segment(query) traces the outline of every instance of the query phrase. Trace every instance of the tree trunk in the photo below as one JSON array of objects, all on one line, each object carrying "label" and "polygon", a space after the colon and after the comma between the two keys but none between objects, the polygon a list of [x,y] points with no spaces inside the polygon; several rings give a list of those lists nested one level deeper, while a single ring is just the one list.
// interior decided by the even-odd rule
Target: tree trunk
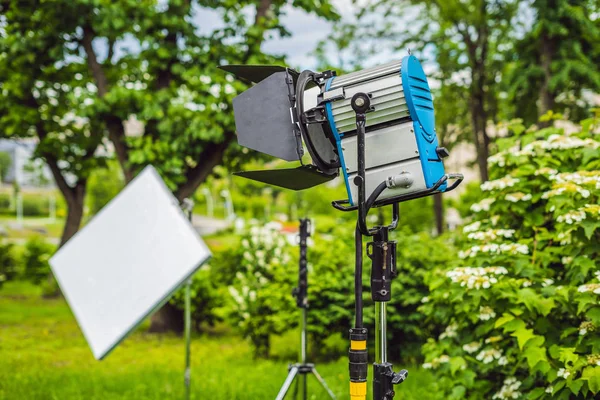
[{"label": "tree trunk", "polygon": [[67,216],[63,230],[59,247],[61,247],[78,232],[82,221],[84,209],[84,203],[86,191],[86,182],[80,182],[75,187],[72,194],[65,197],[67,205]]},{"label": "tree trunk", "polygon": [[[554,46],[551,39],[546,35],[542,35],[540,39],[541,40],[540,47],[541,54],[540,55],[540,62],[544,75],[540,89],[538,105],[538,116],[541,117],[554,109],[555,101],[554,95],[550,87],[550,82],[552,77],[551,66],[552,60],[553,60]],[[547,121],[539,123],[541,127],[547,127],[551,125],[551,121]]]},{"label": "tree trunk", "polygon": [[474,143],[476,147],[477,157],[477,163],[479,168],[481,183],[485,182],[489,180],[488,169],[489,146],[490,142],[489,136],[487,134],[487,115],[485,109],[485,95],[482,81],[480,82],[473,82],[474,87],[472,88],[471,109],[471,118],[474,137]]},{"label": "tree trunk", "polygon": [[438,193],[433,196],[434,202],[434,210],[436,225],[436,230],[438,235],[440,235],[445,231],[444,208],[442,194]]}]

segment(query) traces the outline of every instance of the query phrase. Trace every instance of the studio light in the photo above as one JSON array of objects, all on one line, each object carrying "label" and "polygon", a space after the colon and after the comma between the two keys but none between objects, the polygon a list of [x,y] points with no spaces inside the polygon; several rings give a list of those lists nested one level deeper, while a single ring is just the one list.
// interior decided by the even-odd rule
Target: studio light
[{"label": "studio light", "polygon": [[[442,160],[449,152],[439,145],[436,134],[433,99],[427,79],[420,62],[413,56],[406,56],[402,60],[337,77],[334,71],[318,73],[310,71],[297,72],[290,68],[271,66],[247,66],[229,65],[220,68],[255,85],[234,99],[233,104],[239,145],[288,161],[299,161],[304,164],[297,168],[241,172],[236,175],[294,190],[304,189],[329,181],[342,173],[347,191],[347,204],[354,207],[358,202],[358,186],[352,183],[359,174],[358,156],[359,148],[354,112],[350,101],[356,93],[366,93],[369,98],[365,131],[365,191],[367,198],[382,181],[388,181],[388,190],[381,194],[374,205],[393,203],[389,199],[401,197],[406,198],[416,193],[445,191],[454,188],[447,183],[450,176],[446,175]],[[309,152],[311,163],[303,163],[304,147]]]},{"label": "studio light", "polygon": [[[337,77],[333,71],[318,73],[310,71],[297,72],[289,68],[268,66],[227,66],[222,69],[256,85],[234,99],[233,103],[239,144],[288,161],[301,161],[301,167],[279,170],[249,171],[236,174],[255,180],[295,190],[305,189],[333,179],[342,171],[347,191],[347,199],[332,201],[333,206],[340,211],[358,211],[355,239],[355,324],[350,330],[349,368],[350,376],[350,395],[352,400],[365,400],[367,394],[368,358],[367,343],[368,331],[363,322],[363,249],[362,236],[374,238],[367,245],[367,254],[371,261],[371,298],[375,305],[375,362],[373,366],[372,391],[374,400],[392,400],[395,394],[394,386],[403,382],[409,374],[405,369],[396,373],[387,358],[386,304],[391,300],[391,282],[399,273],[396,267],[396,242],[390,239],[389,232],[397,227],[399,220],[399,203],[437,193],[453,190],[463,181],[462,174],[446,174],[443,162],[449,151],[439,146],[435,128],[434,104],[427,78],[419,61],[413,56],[408,56],[399,61]],[[392,220],[390,224],[368,228],[366,216],[371,208],[392,205]],[[304,147],[308,150],[312,163],[304,164]]]}]

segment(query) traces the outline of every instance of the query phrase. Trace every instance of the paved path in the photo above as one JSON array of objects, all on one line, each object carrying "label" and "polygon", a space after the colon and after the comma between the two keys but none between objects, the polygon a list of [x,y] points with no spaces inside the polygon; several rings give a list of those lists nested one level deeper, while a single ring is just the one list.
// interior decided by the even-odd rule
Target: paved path
[{"label": "paved path", "polygon": [[[218,219],[200,215],[193,215],[192,224],[199,235],[204,236],[214,234],[231,226],[230,222],[222,219]],[[5,241],[20,245],[27,243],[27,239],[20,238],[7,238]],[[30,230],[34,227],[41,228],[44,226],[43,221],[36,223],[31,223],[28,221],[23,228]],[[49,242],[55,244],[59,244],[59,238],[43,236]],[[17,228],[14,226],[10,226],[11,230]]]}]

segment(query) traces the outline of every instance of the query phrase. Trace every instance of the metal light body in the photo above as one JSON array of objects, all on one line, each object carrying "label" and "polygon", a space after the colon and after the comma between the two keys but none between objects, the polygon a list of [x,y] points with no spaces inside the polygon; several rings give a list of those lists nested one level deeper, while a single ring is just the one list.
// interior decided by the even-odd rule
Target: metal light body
[{"label": "metal light body", "polygon": [[[407,56],[401,61],[392,63],[338,77],[332,77],[327,81],[323,97],[338,99],[325,103],[328,119],[335,138],[350,204],[354,205],[358,199],[357,186],[351,183],[357,174],[357,142],[355,120],[355,114],[350,104],[353,95],[357,93],[368,93],[371,99],[371,109],[366,120],[365,152],[366,182],[366,196],[370,195],[378,184],[390,177],[404,176],[405,185],[396,185],[382,193],[380,200],[402,194],[408,194],[432,188],[445,174],[441,156],[445,154],[444,150],[439,149],[435,128],[435,121],[433,99],[423,68],[414,56]],[[443,191],[447,188],[445,183],[439,187],[439,191]]]},{"label": "metal light body", "polygon": [[365,139],[365,191],[367,198],[381,182],[389,181],[388,189],[379,196],[375,205],[384,204],[386,200],[414,194],[426,195],[447,190],[448,186],[442,158],[448,155],[446,149],[440,147],[436,136],[433,97],[423,68],[415,56],[406,56],[401,60],[340,76],[331,71],[316,73],[309,71],[297,72],[289,68],[266,66],[226,66],[221,68],[255,85],[234,99],[233,103],[239,144],[287,161],[303,161],[304,149],[308,150],[312,161],[297,168],[241,172],[236,175],[299,191],[328,181],[342,174],[347,191],[347,199],[341,201],[353,208],[358,203],[358,187],[353,183],[358,173],[358,145],[354,112],[351,106],[351,99],[357,92],[369,95],[371,106],[367,113]]}]

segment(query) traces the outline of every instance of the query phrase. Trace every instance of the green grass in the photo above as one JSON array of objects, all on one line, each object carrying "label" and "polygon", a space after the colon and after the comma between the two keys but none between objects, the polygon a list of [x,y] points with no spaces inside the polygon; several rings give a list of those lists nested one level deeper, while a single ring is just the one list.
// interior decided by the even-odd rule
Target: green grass
[{"label": "green grass", "polygon": [[[0,291],[0,399],[104,399],[166,399],[183,398],[183,376],[184,354],[183,340],[178,336],[146,334],[147,323],[123,342],[118,348],[103,361],[95,361],[68,307],[62,299],[41,299],[37,288],[22,283],[7,283]],[[222,334],[196,336],[192,344],[192,398],[217,400],[254,399],[274,399],[287,374],[287,361],[252,360],[250,345],[237,336]],[[396,399],[417,400],[432,399],[433,378],[429,373],[412,368],[410,378],[398,388]],[[340,399],[348,399],[347,367],[346,358],[317,365],[321,374]],[[309,378],[310,399],[325,399],[326,395],[319,389],[314,378]],[[287,347],[280,340],[277,347]],[[288,355],[291,349],[280,350]]]}]

